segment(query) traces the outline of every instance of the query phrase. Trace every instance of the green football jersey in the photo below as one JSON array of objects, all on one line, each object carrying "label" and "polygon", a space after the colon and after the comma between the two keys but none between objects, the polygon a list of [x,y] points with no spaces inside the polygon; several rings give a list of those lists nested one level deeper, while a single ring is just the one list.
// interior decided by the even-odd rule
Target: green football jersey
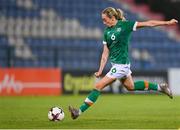
[{"label": "green football jersey", "polygon": [[104,32],[103,40],[103,44],[107,44],[107,46],[109,50],[109,56],[110,60],[112,63],[123,64],[128,64],[130,63],[128,53],[128,46],[132,31],[134,30],[135,32],[136,28],[136,22],[128,21],[123,21],[119,20],[115,26],[111,27],[107,27]]}]

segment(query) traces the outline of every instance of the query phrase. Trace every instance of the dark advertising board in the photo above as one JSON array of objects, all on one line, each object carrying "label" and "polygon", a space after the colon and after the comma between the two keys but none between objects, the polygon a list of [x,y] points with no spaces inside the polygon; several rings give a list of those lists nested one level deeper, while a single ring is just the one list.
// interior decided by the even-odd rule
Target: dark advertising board
[{"label": "dark advertising board", "polygon": [[[88,71],[70,71],[68,72],[63,72],[63,87],[64,93],[69,93],[73,94],[86,93],[90,91],[94,88],[96,82],[97,82],[101,79],[94,76],[94,72]],[[157,83],[167,82],[168,81],[167,76],[167,72],[154,72],[148,71],[144,72],[142,71],[140,72],[133,72],[132,76],[133,76],[134,81],[140,80],[144,80]],[[103,91],[105,93],[123,93],[128,91],[124,88],[119,80],[116,80],[116,81],[109,85],[104,88]]]}]

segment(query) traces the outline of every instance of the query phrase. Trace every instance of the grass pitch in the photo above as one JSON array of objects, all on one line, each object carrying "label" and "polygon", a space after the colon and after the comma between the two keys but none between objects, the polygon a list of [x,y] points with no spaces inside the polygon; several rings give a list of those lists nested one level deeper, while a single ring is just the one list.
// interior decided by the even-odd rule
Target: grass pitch
[{"label": "grass pitch", "polygon": [[[102,94],[96,103],[79,118],[76,120],[72,120],[68,111],[68,105],[72,105],[76,107],[82,104],[83,100],[85,99],[86,95],[78,96],[74,96],[44,97],[0,97],[0,128],[3,129],[7,128],[12,129],[12,128],[21,129],[31,128],[40,129],[86,129],[84,128],[91,129],[132,129],[136,128],[151,129],[176,129],[180,128],[180,97],[176,97],[172,100],[166,96],[162,95],[108,95]],[[61,122],[53,122],[48,120],[47,116],[48,110],[53,106],[59,106],[63,108],[65,112],[65,119]]]}]

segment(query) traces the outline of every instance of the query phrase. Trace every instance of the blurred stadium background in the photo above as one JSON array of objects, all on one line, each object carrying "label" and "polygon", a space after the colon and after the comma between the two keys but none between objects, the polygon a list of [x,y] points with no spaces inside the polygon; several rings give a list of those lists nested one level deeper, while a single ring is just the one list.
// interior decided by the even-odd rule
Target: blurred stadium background
[{"label": "blurred stadium background", "polygon": [[[68,90],[75,88],[80,89],[91,89],[93,84],[92,77],[93,73],[98,69],[102,48],[102,35],[104,27],[101,20],[101,11],[106,7],[110,6],[124,10],[126,18],[133,21],[141,21],[150,19],[167,20],[174,18],[179,19],[179,6],[180,2],[177,0],[163,0],[163,2],[159,0],[104,0],[53,0],[0,0],[0,65],[1,69],[8,68],[34,69],[41,68],[47,69],[58,68],[62,70],[61,76],[63,89]],[[150,29],[148,28],[139,30],[133,34],[131,42],[130,54],[133,73],[135,79],[141,77],[158,82],[168,81],[169,68],[180,68],[180,24],[179,26],[163,27]],[[6,75],[5,71],[1,79],[3,81],[10,81],[13,75]],[[68,79],[79,78],[83,80],[80,84],[72,86],[77,83]],[[89,88],[80,87],[84,81]],[[108,64],[105,69],[106,73],[111,65]],[[19,80],[16,75],[14,80]],[[85,75],[84,79],[80,77]],[[73,77],[74,74],[77,77]],[[30,75],[29,77],[34,77]]]},{"label": "blurred stadium background", "polygon": [[[0,96],[29,95],[49,95],[76,94],[90,91],[93,87],[94,82],[99,79],[94,78],[93,73],[98,70],[102,49],[102,35],[104,27],[101,20],[101,11],[105,8],[110,6],[124,10],[126,18],[133,21],[142,21],[150,19],[165,20],[169,20],[173,18],[180,20],[180,0],[0,0]],[[133,33],[130,49],[131,67],[133,73],[134,79],[145,79],[155,82],[168,82],[176,95],[180,94],[179,82],[180,72],[180,23],[176,26],[151,28],[141,29]],[[122,93],[127,91],[123,89],[118,81],[117,81],[104,90],[104,92],[111,93]],[[110,67],[110,63],[108,63],[104,72],[106,73]]]}]

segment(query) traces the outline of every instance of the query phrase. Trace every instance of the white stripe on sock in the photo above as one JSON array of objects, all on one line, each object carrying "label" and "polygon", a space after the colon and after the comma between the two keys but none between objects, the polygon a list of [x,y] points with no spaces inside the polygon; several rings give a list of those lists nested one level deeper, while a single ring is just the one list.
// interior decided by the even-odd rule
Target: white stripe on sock
[{"label": "white stripe on sock", "polygon": [[79,108],[79,114],[80,116],[82,112]]},{"label": "white stripe on sock", "polygon": [[89,98],[86,98],[85,101],[86,102],[88,103],[89,102],[93,104],[93,100],[92,102]]},{"label": "white stripe on sock", "polygon": [[161,88],[159,84],[158,83],[158,87],[157,90],[160,91],[161,91]]}]

